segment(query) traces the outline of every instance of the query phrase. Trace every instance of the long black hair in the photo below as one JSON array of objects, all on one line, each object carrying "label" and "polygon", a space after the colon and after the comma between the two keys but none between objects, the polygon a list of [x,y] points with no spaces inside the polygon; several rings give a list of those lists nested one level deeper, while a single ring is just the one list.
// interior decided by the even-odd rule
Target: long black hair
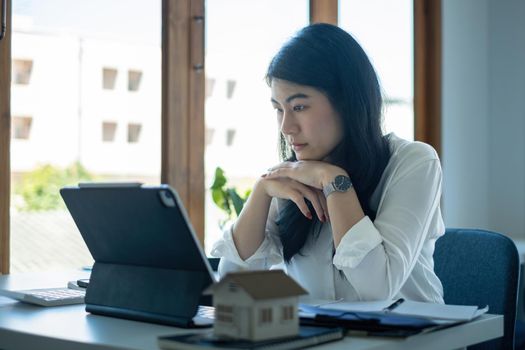
[{"label": "long black hair", "polygon": [[[382,115],[382,96],[377,76],[365,52],[353,37],[339,27],[327,24],[313,24],[302,29],[282,47],[272,60],[267,71],[266,80],[270,86],[273,79],[278,79],[315,88],[325,94],[334,109],[341,117],[344,130],[343,139],[330,154],[330,162],[344,169],[349,174],[364,212],[368,216],[374,221],[376,213],[370,207],[370,198],[375,189],[390,158],[389,140],[383,135],[381,127]],[[302,249],[310,232],[319,224],[316,215],[312,221],[304,216],[290,199],[280,210],[277,223],[286,263]],[[296,161],[295,154],[281,133],[279,146],[282,160]]]}]

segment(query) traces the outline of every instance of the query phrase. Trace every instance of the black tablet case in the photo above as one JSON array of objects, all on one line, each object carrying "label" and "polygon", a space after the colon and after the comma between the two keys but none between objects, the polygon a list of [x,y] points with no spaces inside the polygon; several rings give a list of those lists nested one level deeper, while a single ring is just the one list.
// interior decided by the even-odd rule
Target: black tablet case
[{"label": "black tablet case", "polygon": [[212,271],[200,247],[176,192],[167,186],[144,187],[132,186],[71,187],[63,188],[60,192],[85,242],[95,261],[85,299],[87,311],[91,313],[192,328],[192,318],[196,313],[202,291],[213,282]]}]

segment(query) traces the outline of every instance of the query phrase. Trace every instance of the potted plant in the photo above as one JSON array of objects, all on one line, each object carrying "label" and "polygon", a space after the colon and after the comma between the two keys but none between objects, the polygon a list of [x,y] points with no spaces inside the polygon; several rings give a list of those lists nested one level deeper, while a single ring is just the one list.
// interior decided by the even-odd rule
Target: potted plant
[{"label": "potted plant", "polygon": [[251,192],[251,190],[245,191],[243,195],[239,194],[236,188],[228,186],[228,181],[222,168],[217,167],[215,171],[214,179],[211,190],[213,201],[225,214],[225,218],[218,223],[222,230],[226,223],[238,217],[243,207]]}]

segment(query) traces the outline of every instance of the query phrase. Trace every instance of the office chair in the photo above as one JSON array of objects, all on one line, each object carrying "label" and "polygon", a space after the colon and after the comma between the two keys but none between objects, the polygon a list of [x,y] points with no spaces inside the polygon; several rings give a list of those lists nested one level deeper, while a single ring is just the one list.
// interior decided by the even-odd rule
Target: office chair
[{"label": "office chair", "polygon": [[208,257],[208,260],[210,264],[213,271],[217,271],[218,270],[218,266],[220,261],[220,258]]},{"label": "office chair", "polygon": [[477,305],[481,308],[489,304],[489,313],[504,315],[504,333],[503,337],[468,347],[471,349],[514,349],[514,339],[517,299],[517,293],[519,278],[519,259],[517,249],[511,239],[498,233],[483,230],[471,229],[447,229],[445,235],[436,241],[434,256],[434,268],[443,285],[445,304]]}]

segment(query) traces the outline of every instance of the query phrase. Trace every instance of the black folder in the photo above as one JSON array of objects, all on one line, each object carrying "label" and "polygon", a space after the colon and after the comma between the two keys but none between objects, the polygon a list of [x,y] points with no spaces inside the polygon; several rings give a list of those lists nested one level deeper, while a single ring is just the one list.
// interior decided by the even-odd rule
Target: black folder
[{"label": "black folder", "polygon": [[201,294],[213,281],[213,272],[201,248],[177,193],[167,185],[151,186],[136,184],[82,184],[78,186],[61,188],[60,192],[87,246],[95,261],[85,299],[86,309],[90,313],[185,327],[197,326],[193,320],[198,308]]},{"label": "black folder", "polygon": [[351,331],[356,331],[361,332],[367,335],[397,337],[407,337],[424,331],[428,331],[449,326],[449,324],[438,323],[430,319],[419,317],[395,314],[387,312],[344,311],[328,309],[304,304],[300,304],[300,323],[304,326],[341,327]]}]

